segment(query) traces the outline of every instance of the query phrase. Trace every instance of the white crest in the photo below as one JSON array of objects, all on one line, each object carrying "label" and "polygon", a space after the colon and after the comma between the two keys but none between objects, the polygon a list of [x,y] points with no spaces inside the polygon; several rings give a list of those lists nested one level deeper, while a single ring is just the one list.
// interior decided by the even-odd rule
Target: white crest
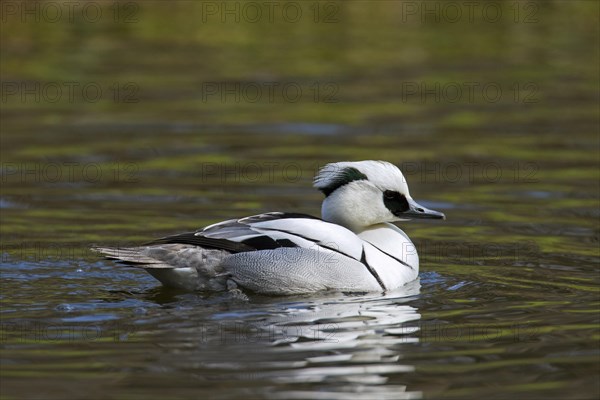
[{"label": "white crest", "polygon": [[322,191],[327,195],[331,193],[341,186],[356,180],[366,179],[381,190],[394,190],[406,195],[409,194],[407,183],[401,171],[394,165],[385,161],[376,161],[369,160],[365,161],[351,162],[346,161],[326,164],[319,172],[314,179],[314,187]]}]

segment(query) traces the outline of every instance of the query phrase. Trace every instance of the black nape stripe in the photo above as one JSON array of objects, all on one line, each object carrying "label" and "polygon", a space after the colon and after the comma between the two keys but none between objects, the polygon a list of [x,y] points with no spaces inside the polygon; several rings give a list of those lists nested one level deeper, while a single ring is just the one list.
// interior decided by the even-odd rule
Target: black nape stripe
[{"label": "black nape stripe", "polygon": [[325,195],[326,197],[342,186],[354,181],[361,180],[368,180],[368,177],[357,169],[353,167],[347,167],[339,171],[328,185],[324,187],[319,188]]},{"label": "black nape stripe", "polygon": [[377,273],[368,263],[366,259],[366,254],[363,246],[363,249],[360,262],[367,267],[368,271],[371,273],[383,290],[387,290],[387,289],[383,283],[383,282]]}]

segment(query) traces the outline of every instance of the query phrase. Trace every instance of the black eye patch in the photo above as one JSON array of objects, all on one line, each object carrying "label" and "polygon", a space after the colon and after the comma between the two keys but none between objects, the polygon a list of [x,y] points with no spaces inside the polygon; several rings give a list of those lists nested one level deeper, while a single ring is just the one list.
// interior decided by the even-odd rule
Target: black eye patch
[{"label": "black eye patch", "polygon": [[409,210],[409,204],[405,196],[395,191],[386,190],[383,194],[384,205],[389,209],[391,213],[397,216]]}]

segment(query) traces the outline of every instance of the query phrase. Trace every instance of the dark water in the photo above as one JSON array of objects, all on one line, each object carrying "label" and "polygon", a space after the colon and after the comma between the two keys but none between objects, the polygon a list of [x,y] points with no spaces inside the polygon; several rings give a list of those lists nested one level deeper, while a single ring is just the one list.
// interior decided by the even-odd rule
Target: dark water
[{"label": "dark water", "polygon": [[[461,18],[444,2],[273,2],[273,18],[252,13],[256,3],[228,2],[233,14],[226,13],[221,2],[147,2],[74,5],[72,18],[62,2],[29,3],[26,13],[22,2],[2,2],[1,223],[1,398],[146,398],[403,399],[407,398],[498,399],[594,399],[600,397],[599,194],[598,3],[589,1],[480,2],[471,15],[465,5],[457,2]],[[421,258],[421,279],[394,293],[354,295],[334,293],[297,297],[234,296],[168,292],[143,271],[119,268],[86,250],[91,244],[126,245],[199,227],[227,218],[277,210],[319,214],[321,195],[310,186],[313,173],[327,161],[385,159],[402,167],[416,201],[447,214],[447,222],[409,222],[401,225],[417,245]],[[296,21],[291,6],[302,11]]]}]

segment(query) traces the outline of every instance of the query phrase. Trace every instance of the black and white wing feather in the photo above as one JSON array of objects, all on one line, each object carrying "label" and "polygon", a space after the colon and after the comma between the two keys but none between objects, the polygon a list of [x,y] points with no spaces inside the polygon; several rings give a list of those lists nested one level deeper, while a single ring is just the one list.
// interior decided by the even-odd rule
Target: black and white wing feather
[{"label": "black and white wing feather", "polygon": [[276,249],[283,247],[296,247],[318,249],[319,247],[334,251],[360,261],[363,250],[362,241],[352,232],[345,228],[306,214],[273,212],[243,218],[224,221],[207,227],[196,232],[191,232],[165,237],[149,243],[147,245],[166,244],[187,244],[207,248],[223,250],[234,253]]}]

